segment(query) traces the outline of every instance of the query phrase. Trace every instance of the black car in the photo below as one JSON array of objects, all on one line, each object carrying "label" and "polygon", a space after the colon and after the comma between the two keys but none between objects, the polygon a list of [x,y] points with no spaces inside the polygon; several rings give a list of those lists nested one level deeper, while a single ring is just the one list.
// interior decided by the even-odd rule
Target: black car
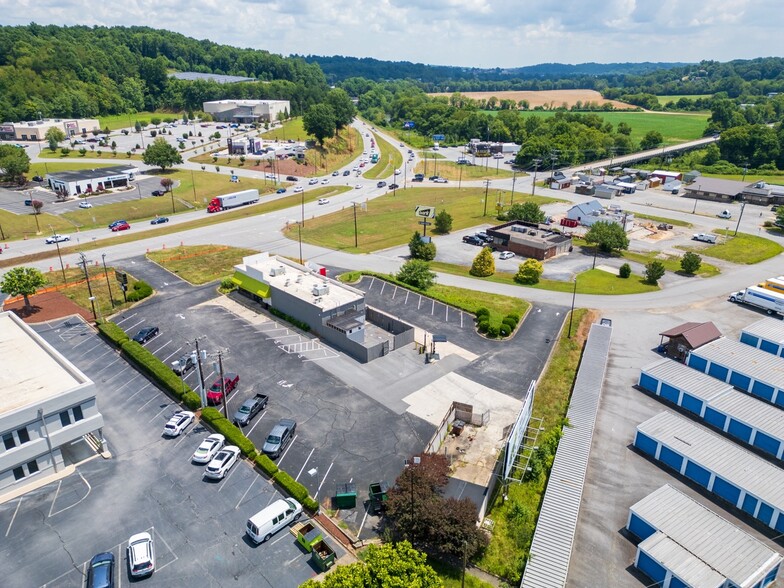
[{"label": "black car", "polygon": [[343,174],[341,175],[345,176],[349,176],[350,174],[350,170],[344,170]]},{"label": "black car", "polygon": [[161,190],[154,190],[151,192],[152,196],[163,196],[165,193],[165,191]]},{"label": "black car", "polygon": [[465,243],[478,246],[480,245],[484,245],[484,241],[474,235],[463,236],[462,241]]},{"label": "black car", "polygon": [[113,554],[108,552],[96,554],[90,561],[87,572],[86,588],[111,588],[115,587],[114,576],[115,558]]},{"label": "black car", "polygon": [[393,183],[388,186],[388,189],[393,190],[399,188],[399,185],[395,183]]},{"label": "black car", "polygon": [[150,220],[150,224],[154,225],[161,224],[169,222],[169,218],[167,217],[155,217],[157,218]]},{"label": "black car", "polygon": [[143,344],[147,342],[159,334],[159,328],[156,326],[151,326],[141,329],[133,338],[133,340],[141,344]]},{"label": "black car", "polygon": [[379,181],[377,184],[377,188],[382,188],[386,186],[386,182],[384,181]]},{"label": "black car", "polygon": [[288,181],[297,182],[298,180],[298,178],[294,176],[287,176],[286,179]]},{"label": "black car", "polygon": [[41,175],[35,175],[37,176],[33,176],[32,180],[36,182],[43,182],[43,177],[39,176]]}]

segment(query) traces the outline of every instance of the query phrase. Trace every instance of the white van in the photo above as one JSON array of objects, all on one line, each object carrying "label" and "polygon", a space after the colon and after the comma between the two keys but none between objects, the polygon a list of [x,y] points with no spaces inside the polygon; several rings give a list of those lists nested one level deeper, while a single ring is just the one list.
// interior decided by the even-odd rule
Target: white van
[{"label": "white van", "polygon": [[269,540],[273,534],[297,520],[301,516],[302,510],[302,506],[295,500],[291,498],[287,498],[278,500],[251,517],[248,521],[246,527],[247,534],[254,543],[258,544]]}]

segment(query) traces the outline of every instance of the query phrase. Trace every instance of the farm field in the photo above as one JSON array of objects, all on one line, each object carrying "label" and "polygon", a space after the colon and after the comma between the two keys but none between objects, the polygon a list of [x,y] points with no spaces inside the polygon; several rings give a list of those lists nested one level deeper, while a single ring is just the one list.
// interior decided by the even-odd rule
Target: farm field
[{"label": "farm field", "polygon": [[657,95],[658,102],[663,105],[669,102],[676,102],[682,98],[693,100],[701,98],[708,98],[713,96],[709,94],[703,95],[691,95]]},{"label": "farm field", "polygon": [[[632,109],[637,107],[615,100],[605,100],[598,91],[586,89],[571,89],[569,90],[525,91],[472,92],[464,92],[463,95],[476,100],[494,97],[499,100],[510,99],[516,102],[527,100],[531,109],[540,106],[550,108],[571,107],[579,101],[583,103],[588,102],[594,102],[600,105],[610,103],[617,109]],[[452,93],[433,93],[429,96],[451,96]]]}]

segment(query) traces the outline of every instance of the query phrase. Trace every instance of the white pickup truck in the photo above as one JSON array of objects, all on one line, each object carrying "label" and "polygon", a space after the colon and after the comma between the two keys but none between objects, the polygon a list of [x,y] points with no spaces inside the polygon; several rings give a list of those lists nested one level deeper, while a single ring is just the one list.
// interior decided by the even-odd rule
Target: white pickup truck
[{"label": "white pickup truck", "polygon": [[692,240],[702,241],[703,242],[715,244],[717,241],[717,236],[712,234],[706,233],[698,233],[693,235]]}]

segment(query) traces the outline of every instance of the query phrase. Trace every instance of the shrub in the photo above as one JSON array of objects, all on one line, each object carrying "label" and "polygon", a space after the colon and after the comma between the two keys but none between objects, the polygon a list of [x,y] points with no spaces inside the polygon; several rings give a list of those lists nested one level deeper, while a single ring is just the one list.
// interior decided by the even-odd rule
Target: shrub
[{"label": "shrub", "polygon": [[512,329],[509,324],[503,322],[498,328],[500,336],[504,337],[508,337],[511,333]]},{"label": "shrub", "polygon": [[471,275],[479,277],[485,277],[493,275],[495,272],[495,261],[492,255],[492,250],[488,247],[483,247],[481,251],[476,256],[469,271]]},{"label": "shrub", "polygon": [[185,384],[181,378],[143,346],[134,341],[129,340],[120,345],[123,353],[139,370],[148,375],[162,388],[172,396],[179,400],[189,398],[186,393],[190,392],[195,395],[191,389]]},{"label": "shrub", "polygon": [[526,284],[530,285],[538,283],[544,269],[542,263],[534,259],[530,258],[520,264],[517,272],[514,277],[514,281],[522,284]]},{"label": "shrub", "polygon": [[653,260],[646,264],[645,269],[646,281],[651,284],[656,285],[658,284],[658,280],[664,276],[665,272],[665,268],[662,262],[657,260]]},{"label": "shrub", "polygon": [[66,147],[64,147],[60,149],[61,154],[65,156],[66,156],[70,153],[71,149]]},{"label": "shrub", "polygon": [[481,307],[475,311],[475,314],[477,318],[478,319],[483,316],[485,317],[489,317],[490,313],[489,309],[485,307]]},{"label": "shrub", "polygon": [[310,496],[305,486],[294,480],[287,472],[280,470],[273,476],[273,480],[278,484],[291,496],[299,502],[302,503]]},{"label": "shrub", "polygon": [[508,326],[511,330],[515,329],[517,325],[517,321],[514,320],[514,318],[507,316],[502,320],[502,324]]},{"label": "shrub", "polygon": [[238,287],[236,283],[230,277],[226,277],[222,279],[220,286],[220,290],[224,292],[230,292],[234,290]]},{"label": "shrub", "polygon": [[129,338],[125,331],[116,324],[110,321],[98,324],[98,332],[105,337],[111,342],[120,347],[123,343],[127,342]]},{"label": "shrub", "polygon": [[489,327],[489,323],[487,320],[483,320],[478,323],[477,327],[479,332],[482,333],[488,332],[487,331]]},{"label": "shrub", "polygon": [[487,329],[487,336],[491,338],[495,338],[498,337],[499,333],[499,327],[495,325],[489,325]]},{"label": "shrub", "polygon": [[625,279],[630,277],[631,273],[631,268],[629,264],[628,263],[624,263],[619,269],[619,274],[618,272],[619,277],[623,278]]},{"label": "shrub", "polygon": [[127,300],[133,302],[141,300],[149,296],[153,293],[152,287],[147,283],[141,280],[139,280],[133,284],[131,292],[127,294]]},{"label": "shrub", "polygon": [[244,455],[253,458],[255,457],[257,452],[253,443],[245,436],[241,430],[221,414],[217,409],[210,407],[206,407],[202,412],[202,419],[209,423],[215,430],[226,438],[227,444],[236,445]]},{"label": "shrub", "polygon": [[279,470],[277,466],[266,454],[260,453],[255,457],[254,461],[257,466],[266,474],[272,478]]},{"label": "shrub", "polygon": [[317,512],[320,506],[318,502],[312,498],[308,497],[302,503],[305,508],[313,512]]},{"label": "shrub", "polygon": [[688,274],[694,274],[699,270],[701,266],[702,260],[701,256],[693,252],[687,252],[681,257],[680,264],[682,271]]},{"label": "shrub", "polygon": [[288,322],[294,326],[305,332],[310,332],[310,327],[308,324],[298,320],[277,309],[273,308],[268,309],[271,314]]}]

